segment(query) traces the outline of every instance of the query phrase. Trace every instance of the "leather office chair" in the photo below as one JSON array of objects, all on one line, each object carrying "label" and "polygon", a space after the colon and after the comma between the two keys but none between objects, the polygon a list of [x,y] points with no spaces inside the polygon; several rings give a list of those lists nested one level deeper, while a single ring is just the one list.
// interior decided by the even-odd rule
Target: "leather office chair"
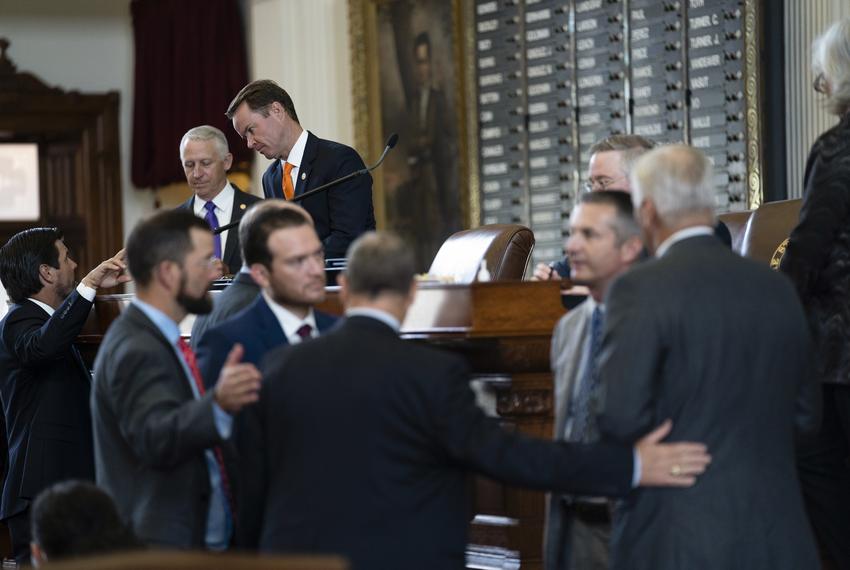
[{"label": "leather office chair", "polygon": [[492,280],[517,280],[523,278],[535,243],[533,232],[525,226],[512,224],[494,224],[455,233],[444,242],[433,261],[428,273],[435,276],[452,276],[455,283],[469,283],[475,281],[482,259],[485,260]]},{"label": "leather office chair", "polygon": [[87,557],[49,563],[49,568],[57,570],[207,570],[211,568],[224,568],[236,570],[346,570],[350,567],[343,558],[327,556],[273,556],[229,553],[217,554],[204,552],[176,551],[142,551],[137,552],[109,554],[95,557]]},{"label": "leather office chair", "polygon": [[718,220],[723,222],[729,230],[732,238],[732,249],[737,253],[741,254],[744,236],[747,224],[753,211],[747,210],[748,211],[730,212],[722,214],[717,216]]},{"label": "leather office chair", "polygon": [[787,244],[788,237],[798,222],[801,199],[796,199],[765,203],[750,215],[744,234],[740,252],[743,256],[767,263],[773,268],[778,268],[779,262]]}]

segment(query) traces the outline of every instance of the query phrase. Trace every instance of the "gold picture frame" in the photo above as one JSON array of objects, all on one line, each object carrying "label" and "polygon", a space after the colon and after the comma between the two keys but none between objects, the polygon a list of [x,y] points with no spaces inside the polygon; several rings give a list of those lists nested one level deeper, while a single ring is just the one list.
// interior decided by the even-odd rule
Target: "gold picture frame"
[{"label": "gold picture frame", "polygon": [[[400,133],[400,143],[380,169],[373,173],[373,198],[378,228],[397,230],[410,221],[397,213],[401,201],[412,202],[411,209],[432,208],[432,202],[443,201],[431,217],[439,221],[448,211],[454,231],[479,226],[480,218],[478,185],[477,111],[474,54],[475,44],[473,3],[466,0],[348,0],[354,116],[355,146],[362,156],[379,156],[391,131]],[[451,123],[440,129],[439,140],[428,143],[412,143],[419,139],[409,126],[421,118],[413,108],[425,109],[429,103],[411,103],[411,85],[416,85],[416,94],[422,91],[420,80],[435,86],[431,98],[445,101]],[[447,188],[435,183],[443,181],[433,178],[430,186],[422,186],[422,164],[434,164],[432,172],[445,167],[437,162],[438,142],[453,151],[446,159],[456,166],[456,174]],[[431,38],[428,47],[428,80],[420,79],[416,44],[423,32]],[[399,188],[411,181],[412,191],[401,196]],[[427,144],[433,144],[434,152],[427,151],[417,154]],[[425,188],[437,191],[437,195],[426,197]],[[409,120],[400,120],[403,107]],[[453,202],[455,212],[449,211]],[[431,72],[438,78],[431,80]],[[440,242],[447,236],[439,235]]]}]

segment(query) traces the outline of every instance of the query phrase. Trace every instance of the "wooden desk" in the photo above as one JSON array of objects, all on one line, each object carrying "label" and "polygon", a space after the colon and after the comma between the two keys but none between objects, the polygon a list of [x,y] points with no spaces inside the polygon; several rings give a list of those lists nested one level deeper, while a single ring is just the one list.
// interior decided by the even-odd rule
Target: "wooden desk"
[{"label": "wooden desk", "polygon": [[[480,401],[489,412],[498,415],[507,429],[516,429],[533,436],[551,438],[553,415],[552,377],[550,372],[549,355],[551,332],[564,311],[557,282],[495,282],[466,285],[420,284],[415,301],[402,326],[402,336],[414,342],[425,342],[463,355],[469,362],[475,375],[474,385]],[[544,503],[543,493],[512,488],[478,477],[474,484],[469,554],[471,564],[476,568],[541,568]],[[97,297],[94,311],[80,340],[81,348],[91,360],[107,327],[132,298],[126,295]],[[319,308],[334,315],[342,313],[337,289],[328,288],[328,298]],[[191,328],[191,319],[180,324],[186,335]]]}]

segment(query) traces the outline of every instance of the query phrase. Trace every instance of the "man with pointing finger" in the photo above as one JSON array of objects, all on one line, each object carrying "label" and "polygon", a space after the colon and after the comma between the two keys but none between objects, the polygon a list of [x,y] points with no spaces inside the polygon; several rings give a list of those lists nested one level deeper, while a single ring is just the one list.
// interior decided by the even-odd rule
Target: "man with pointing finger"
[{"label": "man with pointing finger", "polygon": [[108,330],[95,363],[94,387],[91,400],[97,482],[113,496],[120,512],[139,538],[150,545],[173,548],[227,549],[234,535],[236,491],[235,469],[228,469],[229,443],[234,414],[247,404],[257,401],[261,375],[252,364],[241,364],[242,346],[234,345],[213,387],[206,391],[193,352],[181,335],[178,324],[188,313],[203,314],[212,308],[207,288],[215,276],[213,240],[208,225],[188,211],[161,212],[138,224],[127,241],[128,266],[137,284],[136,298]]}]

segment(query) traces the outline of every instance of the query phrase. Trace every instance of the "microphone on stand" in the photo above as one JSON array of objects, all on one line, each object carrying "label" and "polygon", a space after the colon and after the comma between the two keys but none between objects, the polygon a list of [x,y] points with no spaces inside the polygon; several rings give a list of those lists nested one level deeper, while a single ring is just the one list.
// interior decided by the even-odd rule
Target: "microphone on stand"
[{"label": "microphone on stand", "polygon": [[[291,201],[298,202],[316,194],[327,190],[332,187],[356,177],[366,174],[376,169],[380,166],[391,149],[395,147],[399,138],[397,133],[392,133],[387,140],[385,147],[377,162],[373,165],[366,168],[360,169],[342,177],[329,182],[302,194],[292,198]],[[219,234],[238,225],[240,221],[236,221],[219,227],[212,232],[215,234]]]},{"label": "microphone on stand", "polygon": [[335,180],[322,185],[314,189],[292,198],[292,201],[300,201],[308,197],[326,190],[336,185],[361,175],[367,174],[380,166],[384,160],[389,151],[394,148],[398,141],[398,135],[394,132],[388,139],[381,155],[378,160],[373,166],[361,169]]}]

